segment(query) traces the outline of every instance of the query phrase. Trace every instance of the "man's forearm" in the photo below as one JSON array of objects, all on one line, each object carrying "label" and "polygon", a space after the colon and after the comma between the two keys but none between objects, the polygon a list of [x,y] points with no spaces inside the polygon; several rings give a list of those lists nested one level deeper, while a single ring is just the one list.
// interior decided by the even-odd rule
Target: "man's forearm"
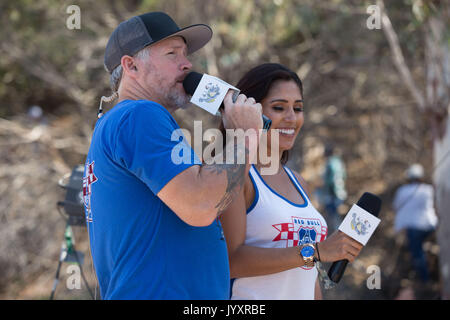
[{"label": "man's forearm", "polygon": [[[216,161],[222,155],[222,161],[217,161],[212,164],[195,165],[182,172],[175,177],[160,190],[158,197],[174,212],[185,222],[194,226],[205,226],[209,225],[222,213],[241,191],[244,184],[245,178],[249,171],[251,160],[256,154],[255,147],[248,147],[245,143],[239,144],[230,144],[229,151],[217,156]],[[227,161],[223,161],[223,154],[228,156]]]},{"label": "man's forearm", "polygon": [[[199,179],[205,182],[204,186],[211,186],[211,188],[206,187],[205,190],[208,194],[209,199],[214,202],[214,212],[217,217],[226,209],[238,192],[240,192],[244,184],[245,178],[250,168],[250,158],[251,158],[248,146],[241,144],[234,144],[233,149],[233,154],[222,164],[217,164],[203,165],[199,171]],[[223,154],[218,156],[220,157],[224,155]]]}]

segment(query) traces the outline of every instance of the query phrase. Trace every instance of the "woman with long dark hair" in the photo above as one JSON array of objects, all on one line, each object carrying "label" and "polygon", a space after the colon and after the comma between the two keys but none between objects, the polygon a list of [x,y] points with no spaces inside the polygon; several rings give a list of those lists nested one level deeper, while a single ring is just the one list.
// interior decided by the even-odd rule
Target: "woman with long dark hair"
[{"label": "woman with long dark hair", "polygon": [[[260,159],[252,166],[246,179],[243,190],[221,216],[221,220],[228,247],[232,282],[231,299],[321,299],[322,295],[317,280],[317,271],[314,265],[317,260],[328,262],[346,259],[352,262],[359,253],[363,246],[340,231],[334,233],[327,239],[327,225],[323,217],[313,206],[308,195],[310,193],[305,182],[299,174],[285,166],[289,153],[304,122],[303,85],[296,73],[279,64],[268,63],[257,66],[246,73],[236,86],[248,97],[252,97],[263,106],[263,114],[272,120],[272,125],[267,134],[267,153],[270,157],[270,149],[277,148],[280,156],[273,161],[279,161],[278,171],[274,174],[264,175],[262,169],[270,165]],[[271,138],[274,130],[278,130],[279,137],[278,141],[273,142]]]}]

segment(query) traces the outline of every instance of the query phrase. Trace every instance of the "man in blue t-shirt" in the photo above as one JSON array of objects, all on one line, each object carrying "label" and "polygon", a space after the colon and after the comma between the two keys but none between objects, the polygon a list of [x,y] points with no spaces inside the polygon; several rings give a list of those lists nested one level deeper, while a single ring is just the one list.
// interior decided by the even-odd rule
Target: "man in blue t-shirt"
[{"label": "man in blue t-shirt", "polygon": [[[167,14],[155,12],[134,17],[120,24],[111,35],[105,50],[105,67],[111,75],[111,84],[118,103],[106,114],[99,113],[85,165],[83,184],[83,194],[92,255],[102,299],[227,299],[229,295],[229,269],[226,244],[217,218],[241,188],[255,153],[247,141],[245,148],[239,150],[239,145],[235,146],[235,153],[243,152],[247,155],[245,164],[202,164],[188,144],[182,149],[191,151],[191,161],[174,161],[173,154],[185,140],[172,141],[172,135],[179,127],[170,113],[187,106],[189,99],[181,83],[192,67],[187,55],[203,47],[211,38],[212,32],[207,25],[194,25],[181,30]],[[234,103],[229,92],[225,99],[224,121],[229,129],[238,128],[258,130],[262,128],[261,105],[241,94]]]}]

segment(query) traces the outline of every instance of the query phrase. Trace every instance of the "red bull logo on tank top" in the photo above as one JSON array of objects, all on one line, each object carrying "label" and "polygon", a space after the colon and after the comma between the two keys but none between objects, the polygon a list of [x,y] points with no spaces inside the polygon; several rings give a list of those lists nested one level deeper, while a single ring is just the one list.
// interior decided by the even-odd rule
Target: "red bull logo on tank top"
[{"label": "red bull logo on tank top", "polygon": [[[286,241],[286,247],[298,246],[309,243],[314,244],[312,243],[320,242],[326,239],[328,229],[326,225],[322,225],[320,219],[310,218],[295,217],[291,217],[292,222],[288,223],[275,224],[272,226],[280,232],[277,235],[272,241]],[[302,267],[304,269],[310,269],[312,268]]]}]

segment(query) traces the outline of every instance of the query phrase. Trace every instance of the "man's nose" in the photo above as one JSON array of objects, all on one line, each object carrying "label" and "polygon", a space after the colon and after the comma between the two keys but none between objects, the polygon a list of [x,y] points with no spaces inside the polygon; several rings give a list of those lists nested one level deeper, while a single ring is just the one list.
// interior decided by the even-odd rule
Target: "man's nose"
[{"label": "man's nose", "polygon": [[181,63],[181,70],[183,71],[187,71],[191,69],[192,68],[192,64],[187,57],[183,57]]}]

